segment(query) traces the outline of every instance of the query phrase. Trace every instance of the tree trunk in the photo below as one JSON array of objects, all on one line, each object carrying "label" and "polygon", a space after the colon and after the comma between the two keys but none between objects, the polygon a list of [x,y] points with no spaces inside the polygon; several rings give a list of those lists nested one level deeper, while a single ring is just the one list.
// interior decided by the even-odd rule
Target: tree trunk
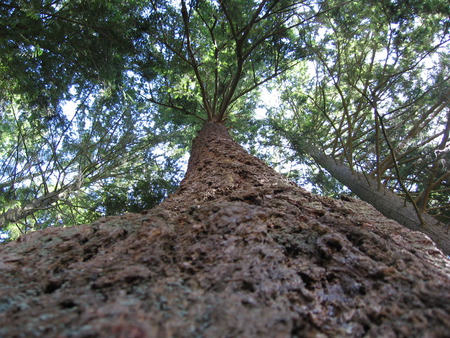
[{"label": "tree trunk", "polygon": [[68,196],[72,193],[80,189],[82,185],[82,181],[77,181],[73,183],[63,187],[55,191],[51,192],[27,202],[24,206],[11,208],[6,211],[2,214],[0,214],[0,230],[4,227],[9,223],[16,223],[24,219],[39,210],[44,210],[48,208],[53,204],[58,201]]},{"label": "tree trunk", "polygon": [[290,189],[295,185],[260,160],[246,152],[241,146],[234,142],[225,126],[219,123],[207,122],[199,133],[193,143],[187,171],[178,191],[168,199],[162,203],[162,207],[173,209],[184,209],[191,208],[209,201],[216,201],[235,198],[239,200],[244,196],[247,200],[251,200],[254,188],[270,191],[274,189]]},{"label": "tree trunk", "polygon": [[327,156],[322,152],[310,145],[304,147],[307,152],[319,165],[325,169],[336,179],[351,190],[355,194],[360,198],[370,204],[385,216],[394,220],[412,230],[422,232],[429,236],[446,255],[450,255],[450,237],[447,225],[440,224],[438,220],[426,213],[422,213],[422,217],[425,223],[423,226],[412,204],[384,187],[378,190],[378,185],[376,181],[357,172],[352,172],[349,167],[342,164]]},{"label": "tree trunk", "polygon": [[178,191],[159,206],[145,213],[103,218],[91,224],[70,228],[50,228],[23,236],[18,241],[0,246],[0,336],[79,337],[317,337],[444,336],[450,332],[450,261],[420,232],[413,232],[383,216],[363,201],[348,202],[315,196],[292,184],[260,161],[248,154],[232,140],[225,127],[217,123],[206,123],[193,144],[188,170]]}]

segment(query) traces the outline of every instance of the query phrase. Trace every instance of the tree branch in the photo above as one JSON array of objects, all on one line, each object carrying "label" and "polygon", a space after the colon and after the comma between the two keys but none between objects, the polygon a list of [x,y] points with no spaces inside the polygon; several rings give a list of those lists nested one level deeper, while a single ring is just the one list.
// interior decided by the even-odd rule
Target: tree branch
[{"label": "tree branch", "polygon": [[208,117],[209,121],[213,119],[214,112],[212,111],[208,97],[208,94],[201,75],[200,73],[198,64],[192,49],[189,25],[189,18],[186,6],[185,0],[181,0],[182,9],[181,10],[182,15],[184,24],[186,38],[187,40],[187,49],[189,57],[191,60],[191,64],[200,87],[201,94],[204,105],[207,112]]},{"label": "tree branch", "polygon": [[393,159],[394,164],[398,182],[405,193],[407,197],[413,206],[419,220],[422,226],[426,226],[424,220],[422,216],[422,213],[414,199],[406,187],[403,182],[397,162],[396,158],[395,151],[392,146],[386,133],[386,132],[382,118],[379,114],[376,108],[374,108],[375,113],[378,117],[380,124],[381,130],[388,146],[390,152]]}]

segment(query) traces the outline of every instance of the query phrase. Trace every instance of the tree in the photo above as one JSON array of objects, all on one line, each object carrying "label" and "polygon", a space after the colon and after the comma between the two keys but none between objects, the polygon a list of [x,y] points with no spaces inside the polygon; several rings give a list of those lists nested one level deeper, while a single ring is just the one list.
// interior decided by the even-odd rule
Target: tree
[{"label": "tree", "polygon": [[[79,224],[92,221],[103,214],[116,214],[124,209],[113,210],[114,200],[120,199],[132,209],[150,207],[160,202],[167,193],[173,191],[178,180],[171,178],[160,169],[174,166],[172,162],[162,161],[152,154],[153,147],[163,148],[173,137],[170,131],[162,131],[159,125],[151,125],[151,110],[137,94],[131,77],[127,73],[134,50],[132,41],[139,37],[135,31],[142,5],[138,2],[99,1],[91,2],[77,1],[29,2],[7,1],[0,5],[3,34],[0,41],[1,54],[0,61],[1,76],[0,81],[2,109],[1,130],[2,147],[0,161],[1,172],[0,197],[2,208],[0,227],[12,239],[31,230],[50,226]],[[141,194],[139,204],[127,199],[137,200],[132,193],[146,186],[156,194]],[[65,113],[61,107],[70,100],[75,104],[73,112]],[[100,194],[96,186],[109,186]],[[164,184],[159,183],[163,178],[167,179]],[[123,179],[128,179],[124,188]]]},{"label": "tree", "polygon": [[[143,2],[133,1],[125,3],[100,0],[95,2],[74,1],[69,3],[64,1],[33,3],[28,4],[14,1],[2,3],[2,24],[9,33],[3,37],[2,76],[1,86],[4,90],[5,118],[3,126],[5,145],[2,182],[4,209],[0,225],[11,231],[16,227],[23,234],[29,229],[51,225],[44,219],[59,218],[65,223],[74,224],[90,220],[97,215],[88,205],[99,203],[97,194],[87,194],[87,188],[123,177],[131,164],[134,168],[142,164],[142,157],[131,158],[129,154],[139,154],[151,144],[161,147],[170,140],[183,140],[182,133],[163,135],[169,118],[173,124],[172,131],[194,123],[187,115],[202,121],[208,119],[225,120],[233,109],[247,111],[251,101],[243,97],[261,84],[286,70],[294,61],[284,57],[297,51],[297,47],[288,47],[289,26],[294,26],[314,15],[314,11],[296,2],[268,2],[230,5],[224,2],[217,6],[211,3],[181,3],[181,7],[162,1]],[[78,107],[73,116],[63,116],[60,101],[76,97]],[[80,205],[80,194],[91,199],[88,204]],[[236,9],[256,16],[237,15]],[[161,13],[168,13],[169,22],[162,20]],[[157,111],[148,103],[157,103],[161,108]],[[93,149],[103,150],[92,158]],[[42,161],[49,163],[42,169]],[[151,177],[157,182],[162,177]],[[154,161],[145,165],[155,166]],[[140,177],[138,185],[145,181]]]},{"label": "tree", "polygon": [[[444,75],[448,73],[447,51],[449,46],[448,23],[448,6],[437,6],[431,10],[422,2],[406,13],[402,9],[393,12],[390,3],[382,3],[363,9],[356,3],[337,13],[323,15],[320,19],[321,31],[307,42],[314,54],[310,60],[316,62],[315,80],[307,79],[303,73],[295,74],[286,80],[285,102],[279,113],[282,117],[274,117],[278,130],[284,130],[298,154],[306,153],[310,155],[335,178],[345,185],[361,198],[373,204],[380,212],[415,230],[423,231],[432,237],[446,252],[450,252],[445,227],[436,220],[426,215],[427,209],[445,223],[448,212],[448,183],[449,173],[446,163],[448,136],[448,90],[449,78]],[[374,198],[383,195],[387,188],[403,196],[395,202],[381,203],[388,198]],[[283,120],[288,111],[294,116],[290,125]],[[342,176],[342,170],[337,167],[347,165],[346,176]],[[404,203],[406,208],[399,208]]]},{"label": "tree", "polygon": [[[120,149],[104,149],[106,154],[139,154],[149,143],[164,143],[169,139],[183,140],[193,134],[193,126],[204,120],[229,120],[237,128],[244,127],[254,104],[255,94],[251,91],[295,65],[304,50],[290,30],[315,17],[322,8],[295,1],[263,1],[259,3],[239,3],[181,2],[181,6],[163,1],[142,2],[137,1],[119,5],[112,1],[99,0],[88,6],[82,0],[67,4],[63,1],[24,4],[13,1],[2,5],[6,28],[18,28],[11,35],[4,38],[5,56],[3,60],[5,93],[6,113],[26,119],[33,131],[39,123],[40,134],[24,133],[20,118],[12,131],[6,126],[13,140],[5,154],[4,198],[6,207],[0,225],[18,228],[21,233],[39,226],[43,219],[57,217],[71,224],[92,220],[92,211],[79,204],[75,195],[86,194],[86,189],[119,176],[113,171],[126,172],[122,162],[112,162],[110,166],[95,164],[83,151],[94,148],[97,143],[113,144]],[[33,158],[40,157],[50,162],[61,157],[56,151],[67,157],[70,169],[56,162],[45,174]],[[74,116],[66,117],[60,110],[61,100],[76,97],[79,106]],[[28,147],[15,147],[21,137],[33,143],[40,154],[28,154]],[[178,135],[160,135],[167,126]],[[98,166],[102,171],[90,178],[91,169]],[[129,159],[133,166],[140,166],[141,158]],[[10,111],[16,102],[20,104],[17,113]],[[18,185],[25,190],[23,194],[15,194]],[[28,185],[27,179],[37,177],[38,181]],[[46,182],[56,180],[50,188],[39,181]],[[42,119],[59,123],[59,129]],[[15,86],[9,87],[9,79],[14,79]],[[134,142],[137,146],[131,151],[129,145]],[[17,176],[22,167],[29,169]],[[181,134],[180,128],[187,130],[186,136]],[[36,82],[36,90],[28,90]],[[158,104],[158,110],[148,104]],[[81,155],[73,149],[83,149]],[[106,135],[113,130],[117,135]],[[30,31],[32,25],[40,28]],[[135,131],[136,124],[143,127]],[[61,68],[51,68],[54,63]],[[95,199],[88,204],[98,204]],[[239,119],[233,113],[239,111]],[[73,214],[81,215],[74,220]],[[116,110],[124,114],[117,116]]]},{"label": "tree", "polygon": [[[302,24],[323,9],[319,6],[305,2],[256,1],[184,2],[178,7],[152,0],[138,29],[155,35],[153,55],[161,69],[152,76],[145,98],[164,107],[154,119],[172,117],[171,123],[177,126],[199,120],[202,126],[193,142],[187,172],[177,192],[148,212],[104,218],[88,225],[63,229],[52,227],[23,236],[19,240],[1,246],[0,283],[7,286],[1,296],[0,335],[57,336],[236,336],[299,335],[362,336],[430,334],[443,335],[449,330],[448,261],[428,238],[383,217],[367,204],[359,201],[342,201],[314,196],[290,182],[234,142],[225,124],[232,122],[232,105],[245,104],[245,93],[279,73],[280,64],[285,71],[292,65],[288,54],[270,53],[281,44],[265,44],[274,34]],[[220,33],[232,38],[231,46],[211,62],[203,58],[209,46],[215,55],[223,50],[201,42],[213,41]],[[143,57],[134,72],[149,71],[149,65]],[[165,13],[172,30],[157,18]],[[222,70],[219,63],[233,60],[228,69]],[[203,13],[213,20],[218,19],[217,25],[201,18]],[[144,36],[138,47],[146,48]],[[145,88],[145,83],[140,83],[137,92]],[[180,67],[167,69],[160,65],[169,65]],[[267,60],[254,52],[266,53]],[[236,129],[243,130],[244,119]],[[208,61],[213,71],[207,72]],[[158,29],[152,31],[152,21]],[[223,93],[218,87],[225,84]]]}]

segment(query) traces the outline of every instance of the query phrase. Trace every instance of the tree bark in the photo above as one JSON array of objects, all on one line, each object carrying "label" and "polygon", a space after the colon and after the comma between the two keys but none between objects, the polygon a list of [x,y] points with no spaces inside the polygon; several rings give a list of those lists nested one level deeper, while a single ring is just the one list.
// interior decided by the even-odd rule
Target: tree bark
[{"label": "tree bark", "polygon": [[394,220],[412,230],[422,232],[429,236],[446,255],[450,255],[450,236],[448,226],[439,222],[438,220],[426,213],[422,213],[422,218],[426,224],[422,224],[412,204],[384,187],[378,190],[378,185],[376,181],[357,172],[352,172],[349,167],[342,164],[329,157],[311,145],[303,146],[307,152],[319,165],[325,169],[336,179],[351,190],[355,194],[360,198],[370,204],[385,216]]},{"label": "tree bark", "polygon": [[293,187],[295,185],[256,157],[250,155],[238,144],[232,139],[227,129],[222,123],[206,122],[193,142],[187,171],[178,191],[168,199],[162,203],[163,207],[174,209],[181,209],[185,210],[191,207],[208,201],[234,198],[234,196],[239,199],[248,192],[257,187],[263,190],[280,189]]},{"label": "tree bark", "polygon": [[442,337],[450,332],[450,262],[427,237],[386,218],[363,201],[344,201],[315,196],[292,184],[234,142],[222,124],[206,123],[193,144],[188,170],[179,190],[159,206],[144,213],[104,218],[91,224],[70,228],[50,228],[25,235],[17,241],[0,246],[0,337],[193,337],[372,337],[389,336],[408,337],[419,336]]}]

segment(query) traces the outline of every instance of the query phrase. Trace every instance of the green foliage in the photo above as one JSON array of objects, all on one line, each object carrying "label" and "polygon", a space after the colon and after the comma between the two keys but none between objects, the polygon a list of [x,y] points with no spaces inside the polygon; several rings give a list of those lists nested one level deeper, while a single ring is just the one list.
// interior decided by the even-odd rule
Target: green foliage
[{"label": "green foliage", "polygon": [[[373,177],[396,192],[403,194],[400,182],[417,198],[417,202],[429,207],[430,212],[437,211],[436,204],[441,206],[440,211],[448,214],[448,191],[446,187],[448,178],[441,180],[447,168],[437,166],[438,158],[432,154],[447,148],[448,140],[448,127],[447,123],[449,79],[448,57],[450,45],[448,3],[440,1],[380,2],[366,3],[355,1],[342,8],[338,7],[322,15],[314,22],[310,22],[311,34],[304,39],[312,52],[308,65],[315,70],[308,76],[296,69],[283,79],[282,106],[272,117],[294,139],[313,144],[335,159],[346,164],[352,169]],[[442,196],[431,191],[443,191],[447,197],[438,202],[431,196]],[[322,181],[320,187],[332,187],[331,181]],[[394,147],[395,159],[388,146],[388,141]],[[400,177],[394,168],[396,163],[399,168]],[[341,189],[339,185],[335,185],[336,192]],[[383,128],[388,138],[383,137]],[[333,2],[328,2],[327,6],[333,6]]]},{"label": "green foliage", "polygon": [[5,33],[0,36],[0,77],[1,99],[7,102],[14,96],[29,111],[46,116],[53,116],[60,113],[58,105],[60,99],[67,99],[71,97],[69,90],[74,85],[80,89],[88,85],[114,86],[120,84],[122,75],[128,56],[134,52],[131,40],[134,33],[133,29],[135,20],[133,16],[137,2],[126,2],[106,0],[86,1],[60,1],[34,2],[12,1],[3,2],[0,6],[0,29]]},{"label": "green foliage", "polygon": [[150,100],[184,114],[194,116],[201,120],[211,119],[226,120],[230,114],[238,112],[241,106],[246,106],[246,94],[273,77],[287,70],[295,60],[290,57],[298,50],[295,35],[291,34],[288,24],[294,24],[294,17],[300,15],[296,10],[302,6],[293,1],[194,1],[189,3],[181,2],[181,9],[172,3],[164,1],[152,1],[151,10],[142,22],[141,29],[145,32],[142,39],[137,42],[143,57],[138,58],[136,72],[144,78],[158,76],[158,83],[148,95]]}]

